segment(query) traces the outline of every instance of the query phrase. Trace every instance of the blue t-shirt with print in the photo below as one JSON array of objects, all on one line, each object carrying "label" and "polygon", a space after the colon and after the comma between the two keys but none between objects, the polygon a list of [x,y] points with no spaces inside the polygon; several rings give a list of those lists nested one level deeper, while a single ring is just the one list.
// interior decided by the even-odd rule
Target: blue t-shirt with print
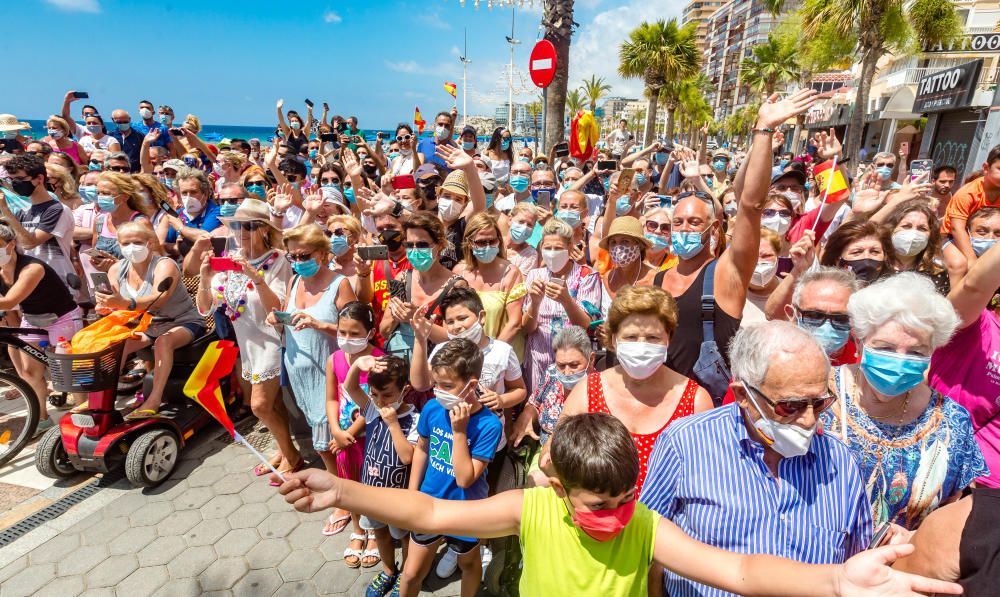
[{"label": "blue t-shirt with print", "polygon": [[[456,483],[453,466],[453,435],[448,411],[435,400],[431,400],[425,406],[418,421],[418,432],[421,438],[429,439],[427,467],[420,488],[421,492],[440,499],[463,500],[482,499],[488,496],[488,485],[484,473],[468,488],[462,488]],[[466,432],[470,454],[473,459],[489,463],[492,460],[501,437],[503,423],[490,409],[482,408],[469,418]]]}]

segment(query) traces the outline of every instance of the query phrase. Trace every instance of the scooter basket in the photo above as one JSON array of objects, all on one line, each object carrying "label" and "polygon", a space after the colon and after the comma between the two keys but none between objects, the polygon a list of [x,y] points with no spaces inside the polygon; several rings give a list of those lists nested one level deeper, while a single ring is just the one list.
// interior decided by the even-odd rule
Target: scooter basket
[{"label": "scooter basket", "polygon": [[59,354],[48,348],[46,355],[49,360],[49,368],[53,389],[59,392],[93,392],[117,388],[120,371],[120,364],[125,343],[119,342],[95,353],[73,354]]}]

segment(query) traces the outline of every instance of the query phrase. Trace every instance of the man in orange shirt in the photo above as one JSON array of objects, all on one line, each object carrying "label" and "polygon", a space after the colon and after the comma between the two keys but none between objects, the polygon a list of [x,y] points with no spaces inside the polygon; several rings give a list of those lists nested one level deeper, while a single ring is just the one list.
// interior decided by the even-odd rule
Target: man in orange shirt
[{"label": "man in orange shirt", "polygon": [[951,236],[952,243],[946,244],[944,252],[945,261],[951,273],[961,269],[963,274],[975,262],[977,255],[973,249],[966,227],[967,221],[971,214],[984,207],[1000,207],[1000,144],[991,149],[983,166],[983,175],[960,188],[949,201],[941,229],[942,234]]}]

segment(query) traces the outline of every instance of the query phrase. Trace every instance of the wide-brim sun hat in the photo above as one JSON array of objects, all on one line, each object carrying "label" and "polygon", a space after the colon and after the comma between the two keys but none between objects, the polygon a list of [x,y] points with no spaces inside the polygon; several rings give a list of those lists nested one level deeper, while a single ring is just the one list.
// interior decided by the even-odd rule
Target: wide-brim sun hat
[{"label": "wide-brim sun hat", "polygon": [[274,229],[281,231],[271,223],[269,207],[267,203],[258,199],[246,198],[239,205],[234,215],[229,217],[220,217],[219,219],[224,225],[228,226],[232,223],[250,222],[253,221],[262,222]]},{"label": "wide-brim sun hat", "polygon": [[599,243],[599,248],[607,250],[609,241],[612,237],[617,235],[629,237],[634,239],[647,250],[652,247],[652,243],[644,236],[641,224],[638,219],[632,216],[622,216],[614,219],[607,235]]},{"label": "wide-brim sun hat", "polygon": [[169,159],[162,164],[162,169],[171,169],[178,173],[187,168],[187,166],[182,160],[176,159]]},{"label": "wide-brim sun hat", "polygon": [[454,170],[448,174],[440,189],[443,191],[448,191],[466,197],[470,197],[469,188],[469,184],[464,171],[460,170]]},{"label": "wide-brim sun hat", "polygon": [[26,122],[20,122],[13,114],[0,114],[0,131],[13,131],[31,129],[31,126]]}]

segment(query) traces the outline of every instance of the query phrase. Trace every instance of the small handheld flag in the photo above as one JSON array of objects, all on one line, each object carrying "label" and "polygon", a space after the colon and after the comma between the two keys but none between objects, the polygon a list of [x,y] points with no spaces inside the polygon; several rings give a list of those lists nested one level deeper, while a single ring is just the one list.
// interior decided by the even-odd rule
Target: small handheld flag
[{"label": "small handheld flag", "polygon": [[453,98],[457,98],[457,84],[449,82],[444,82],[444,88]]},{"label": "small handheld flag", "polygon": [[[824,186],[824,193],[822,199],[821,204],[840,201],[846,199],[850,196],[850,190],[847,185],[842,172],[837,169],[837,155],[831,161],[824,162],[814,167],[813,172],[815,178],[818,184]],[[811,229],[815,230],[820,219],[818,214]]]},{"label": "small handheld flag", "polygon": [[414,123],[418,128],[418,135],[422,134],[424,128],[426,124],[426,121],[422,119],[419,109],[419,107],[415,107]]},{"label": "small handheld flag", "polygon": [[596,143],[599,139],[598,125],[593,113],[588,110],[579,110],[571,121],[570,147],[570,154],[574,157],[583,160],[588,160],[596,148]]}]

